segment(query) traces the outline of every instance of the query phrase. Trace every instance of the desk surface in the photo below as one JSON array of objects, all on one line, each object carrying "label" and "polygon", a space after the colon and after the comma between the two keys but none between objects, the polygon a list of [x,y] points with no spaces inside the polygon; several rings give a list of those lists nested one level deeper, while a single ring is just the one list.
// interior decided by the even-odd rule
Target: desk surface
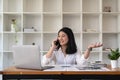
[{"label": "desk surface", "polygon": [[112,78],[114,80],[120,79],[120,68],[114,69],[114,70],[112,69],[108,66],[107,68],[111,70],[107,71],[46,71],[36,70],[22,69],[18,69],[14,67],[10,67],[6,69],[5,68],[2,72],[3,76],[3,80],[12,79],[53,79],[68,80],[74,80],[87,79],[85,78],[90,79],[101,79],[108,80]]},{"label": "desk surface", "polygon": [[102,74],[107,75],[116,75],[116,74],[120,75],[120,68],[115,69],[111,69],[110,66],[107,66],[108,69],[110,69],[110,71],[46,71],[36,70],[22,69],[18,69],[14,67],[10,67],[6,69],[5,69],[2,71],[3,75],[9,75],[7,74],[11,75],[13,74],[17,75],[15,74],[26,75],[39,75],[37,74],[42,75],[40,74],[45,75],[49,75],[47,74],[56,75],[62,75],[60,74],[69,75],[74,75],[79,74],[83,75],[88,74],[92,75],[97,74],[95,75],[99,74],[98,75]]}]

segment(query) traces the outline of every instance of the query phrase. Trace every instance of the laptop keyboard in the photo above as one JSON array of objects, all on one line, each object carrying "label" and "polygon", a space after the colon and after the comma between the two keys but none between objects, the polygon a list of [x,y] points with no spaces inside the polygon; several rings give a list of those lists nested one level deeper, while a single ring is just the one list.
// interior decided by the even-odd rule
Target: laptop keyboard
[{"label": "laptop keyboard", "polygon": [[54,66],[43,66],[42,68],[43,70],[47,69],[54,68]]}]

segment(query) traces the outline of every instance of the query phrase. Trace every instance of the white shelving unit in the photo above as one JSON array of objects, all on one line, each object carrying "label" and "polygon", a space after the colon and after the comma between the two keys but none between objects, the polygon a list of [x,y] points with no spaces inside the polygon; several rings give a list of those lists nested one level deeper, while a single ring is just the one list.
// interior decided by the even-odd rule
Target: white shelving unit
[{"label": "white shelving unit", "polygon": [[[110,51],[104,51],[104,48],[119,48],[120,50],[120,42],[119,44],[120,38],[120,0],[0,0],[0,68],[2,69],[6,67],[10,66],[13,64],[12,45],[16,45],[15,40],[15,34],[17,34],[18,45],[30,45],[35,44],[40,45],[40,50],[41,54],[45,54],[48,50],[51,44],[51,41],[57,37],[57,34],[58,30],[65,26],[69,27],[73,30],[78,48],[81,52],[83,54],[89,44],[97,42],[101,42],[103,43],[103,47],[99,48],[95,48],[91,53],[89,60],[92,62],[99,60],[109,64],[111,60],[108,60],[107,55]],[[13,32],[11,32],[11,21],[12,19],[16,19],[18,31],[17,33]],[[25,29],[32,29],[34,27],[35,31],[28,31],[30,32],[25,31]],[[106,7],[111,9],[106,11],[105,9]]]}]

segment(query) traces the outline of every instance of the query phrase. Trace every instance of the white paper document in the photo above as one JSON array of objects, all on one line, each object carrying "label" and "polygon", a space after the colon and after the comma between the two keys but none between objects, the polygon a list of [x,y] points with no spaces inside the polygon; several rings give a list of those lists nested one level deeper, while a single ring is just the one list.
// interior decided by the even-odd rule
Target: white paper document
[{"label": "white paper document", "polygon": [[54,68],[43,70],[46,71],[111,71],[105,67],[101,67],[100,69],[91,69],[93,68],[89,69],[91,68],[86,68],[74,66],[55,66]]}]

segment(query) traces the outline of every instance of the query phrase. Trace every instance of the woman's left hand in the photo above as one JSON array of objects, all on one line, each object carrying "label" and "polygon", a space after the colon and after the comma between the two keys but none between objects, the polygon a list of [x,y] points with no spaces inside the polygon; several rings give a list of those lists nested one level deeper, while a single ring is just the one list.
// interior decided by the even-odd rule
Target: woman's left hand
[{"label": "woman's left hand", "polygon": [[99,42],[93,44],[91,44],[87,47],[89,48],[95,48],[103,46],[103,44]]}]

